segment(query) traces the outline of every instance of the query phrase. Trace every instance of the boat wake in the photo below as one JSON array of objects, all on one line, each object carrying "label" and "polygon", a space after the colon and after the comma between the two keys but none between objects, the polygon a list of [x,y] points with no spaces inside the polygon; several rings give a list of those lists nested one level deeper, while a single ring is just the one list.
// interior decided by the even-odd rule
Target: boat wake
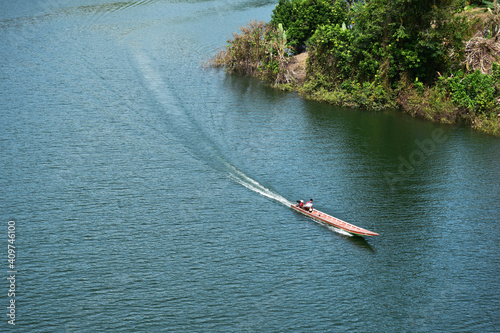
[{"label": "boat wake", "polygon": [[[190,155],[211,167],[224,173],[231,179],[237,183],[261,195],[289,207],[294,204],[278,193],[266,187],[246,174],[228,161],[223,152],[211,136],[200,125],[175,90],[168,77],[162,75],[154,66],[153,62],[150,57],[139,49],[134,49],[134,55],[147,87],[159,103],[164,106],[164,112],[162,114],[167,123],[176,125],[169,128],[167,131],[179,140]],[[342,230],[315,220],[314,221],[326,226],[330,230],[343,235],[350,236],[352,235]],[[153,124],[161,121],[161,119],[154,120],[150,119],[144,119],[144,123],[156,130],[156,132],[164,134]]]},{"label": "boat wake", "polygon": [[316,221],[322,225],[326,226],[328,229],[339,234],[350,237],[353,237],[353,235],[341,229],[337,228],[334,227],[325,223],[323,223],[318,221]]},{"label": "boat wake", "polygon": [[[230,178],[238,183],[251,190],[262,195],[280,203],[288,207],[289,207],[294,203],[277,193],[265,187],[236,168],[228,163],[224,162],[225,166],[230,170],[229,178]],[[352,237],[353,235],[341,229],[315,219],[311,218],[311,220],[321,225],[327,227],[331,231],[335,232],[344,236]]]},{"label": "boat wake", "polygon": [[[159,103],[164,106],[164,110],[161,114],[165,121],[169,124],[174,124],[176,125],[168,128],[168,132],[178,139],[189,154],[195,158],[205,163],[212,168],[224,173],[232,180],[248,189],[265,197],[288,207],[294,204],[293,203],[275,191],[266,187],[239,169],[227,159],[223,151],[219,148],[217,143],[212,136],[207,133],[204,129],[197,121],[176,91],[168,76],[162,75],[154,66],[154,64],[150,57],[139,49],[134,49],[134,55],[147,87]],[[314,221],[325,226],[330,230],[339,234],[347,236],[352,236],[351,234],[343,230],[327,224],[311,219]],[[161,122],[161,118],[154,121],[151,119],[144,119],[144,122],[163,135],[162,131],[152,124]]]},{"label": "boat wake", "polygon": [[262,195],[289,207],[292,203],[284,197],[265,187],[256,181],[237,169],[229,163],[223,162],[229,170],[229,178],[230,178],[238,183],[251,190]]},{"label": "boat wake", "polygon": [[[289,200],[264,186],[248,176],[233,165],[229,163],[213,138],[208,134],[204,130],[198,123],[196,119],[184,105],[183,100],[177,94],[167,76],[163,76],[154,66],[153,61],[139,48],[134,48],[133,54],[146,85],[153,94],[156,100],[164,106],[166,111],[162,116],[169,120],[167,122],[176,125],[168,130],[177,137],[192,156],[204,162],[211,167],[224,172],[228,172],[228,177],[247,188],[257,193],[287,206],[292,204]],[[152,124],[156,121],[145,121],[145,123]]]}]

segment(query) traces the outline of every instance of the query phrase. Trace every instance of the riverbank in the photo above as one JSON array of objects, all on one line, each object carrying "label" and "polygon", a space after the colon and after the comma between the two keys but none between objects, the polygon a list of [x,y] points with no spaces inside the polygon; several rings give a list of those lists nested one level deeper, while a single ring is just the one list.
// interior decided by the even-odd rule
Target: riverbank
[{"label": "riverbank", "polygon": [[[312,81],[308,80],[307,69],[308,53],[304,52],[289,58],[285,63],[282,71],[287,78],[287,82],[269,82],[271,86],[283,90],[296,92],[302,97],[306,99],[349,108],[362,108],[374,111],[378,111],[386,109],[397,109],[406,114],[431,121],[447,124],[467,124],[472,128],[481,132],[500,137],[500,110],[496,104],[488,114],[473,113],[466,109],[455,104],[447,91],[434,87],[429,87],[401,82],[399,89],[388,91],[383,91],[372,85],[366,85],[349,89],[340,87],[332,91],[322,88],[317,89]],[[268,75],[263,74],[262,70],[255,69],[259,66],[254,66],[253,72],[249,73],[245,71],[233,71],[265,79]],[[220,67],[222,65],[216,65],[212,60],[212,66]]]},{"label": "riverbank", "polygon": [[384,101],[376,96],[376,92],[370,86],[354,91],[348,91],[341,88],[334,91],[328,91],[324,89],[316,90],[307,83],[307,65],[308,53],[306,52],[292,57],[287,64],[287,71],[292,79],[292,83],[273,83],[274,88],[297,92],[302,98],[340,106],[354,108],[364,108],[374,111],[389,109],[397,109],[406,114],[431,121],[447,124],[465,123],[470,125],[473,129],[496,136],[500,136],[500,110],[496,109],[489,115],[471,113],[466,110],[455,105],[449,96],[444,92],[434,88],[419,87],[409,84],[405,84],[396,91],[390,92],[391,96]]},{"label": "riverbank", "polygon": [[[465,123],[477,130],[500,137],[500,43],[500,33],[497,27],[500,22],[500,7],[495,3],[495,11],[490,11],[486,18],[477,14],[477,10],[456,11],[444,6],[440,8],[422,8],[426,13],[426,20],[415,19],[407,7],[407,12],[399,10],[400,2],[388,3],[375,1],[346,8],[344,2],[322,3],[321,6],[330,6],[335,15],[325,18],[326,24],[318,20],[316,28],[305,31],[287,18],[294,0],[280,2],[273,13],[273,20],[269,23],[252,21],[230,40],[227,48],[219,52],[211,61],[211,66],[222,67],[229,71],[262,78],[276,88],[297,92],[304,98],[341,106],[371,110],[398,109],[411,116],[448,124]],[[300,4],[304,10],[319,4],[306,1]],[[390,18],[389,22],[377,19],[383,14]],[[406,26],[389,23],[407,21]],[[374,34],[372,24],[379,29]]]}]

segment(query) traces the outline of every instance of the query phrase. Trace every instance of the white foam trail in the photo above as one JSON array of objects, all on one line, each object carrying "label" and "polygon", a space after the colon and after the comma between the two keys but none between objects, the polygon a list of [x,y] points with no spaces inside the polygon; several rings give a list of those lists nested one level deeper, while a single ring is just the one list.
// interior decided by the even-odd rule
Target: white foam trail
[{"label": "white foam trail", "polygon": [[349,237],[353,237],[353,235],[341,229],[334,227],[333,226],[322,223],[324,225],[326,225],[329,230],[333,231],[342,235],[348,236]]},{"label": "white foam trail", "polygon": [[293,203],[289,201],[289,200],[265,187],[256,181],[246,175],[245,174],[226,162],[223,163],[230,169],[229,177],[235,181],[249,189],[262,195],[269,198],[281,203],[284,205],[289,206]]},{"label": "white foam trail", "polygon": [[177,122],[186,118],[180,107],[177,105],[175,96],[170,91],[173,87],[167,83],[155,67],[153,61],[139,48],[137,47],[133,49],[133,54],[137,62],[138,68],[142,73],[142,75],[148,87],[154,94],[158,101],[165,106],[167,112],[175,117]]},{"label": "white foam trail", "polygon": [[[229,165],[226,165],[231,168],[234,173],[230,173],[229,177],[235,181],[249,189],[269,198],[279,202],[289,207],[293,203],[289,201],[285,198],[278,194],[273,192],[247,176],[240,171]],[[321,225],[326,226],[330,230],[339,234],[346,236],[352,237],[353,235],[343,230],[330,225],[312,218],[310,219]]]},{"label": "white foam trail", "polygon": [[287,200],[287,199],[275,193],[264,187],[258,183],[254,184],[253,182],[247,182],[233,175],[230,175],[230,178],[234,180],[247,188],[256,192],[262,195],[279,202],[287,206],[291,205],[292,203]]},{"label": "white foam trail", "polygon": [[[246,175],[245,174],[226,162],[222,162],[231,170],[229,177],[240,184],[249,189],[262,195],[279,202],[289,207],[289,206],[294,204],[282,196],[268,189],[256,181]],[[346,236],[352,237],[353,235],[341,229],[337,228],[333,226],[317,220],[310,218],[315,222],[322,225],[326,226],[330,230],[339,234]]]}]

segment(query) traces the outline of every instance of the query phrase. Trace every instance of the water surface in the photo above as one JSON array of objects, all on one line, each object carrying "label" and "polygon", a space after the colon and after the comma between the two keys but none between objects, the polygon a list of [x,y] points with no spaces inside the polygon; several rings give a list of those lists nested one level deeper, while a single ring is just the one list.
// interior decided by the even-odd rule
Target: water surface
[{"label": "water surface", "polygon": [[[7,237],[7,221],[16,220],[17,269],[16,328],[26,332],[118,331],[339,332],[495,332],[499,330],[500,140],[464,128],[445,126],[414,119],[393,112],[375,113],[337,108],[303,100],[293,94],[274,90],[258,82],[201,66],[240,27],[252,19],[269,21],[274,1],[80,1],[0,4],[0,144],[0,219]],[[312,197],[318,209],[378,233],[380,237],[365,239],[346,236],[290,210],[285,203]],[[1,324],[4,331],[10,329],[5,314]],[[9,301],[4,293],[1,301],[6,307]]]}]

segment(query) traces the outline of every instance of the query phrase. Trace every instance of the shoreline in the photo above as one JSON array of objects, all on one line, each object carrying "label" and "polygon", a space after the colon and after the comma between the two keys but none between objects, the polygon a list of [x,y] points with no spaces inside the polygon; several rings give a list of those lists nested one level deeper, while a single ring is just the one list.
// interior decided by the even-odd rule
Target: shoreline
[{"label": "shoreline", "polygon": [[[383,22],[376,21],[378,28],[387,34],[372,35],[368,20],[374,10],[384,12],[390,10],[375,3],[367,3],[354,11],[348,8],[336,8],[344,2],[334,2],[334,6],[340,15],[335,23],[323,24],[312,22],[318,27],[306,31],[290,22],[286,14],[288,0],[274,8],[272,22],[251,21],[230,39],[226,48],[214,55],[206,65],[213,67],[223,67],[228,72],[255,77],[280,90],[297,92],[300,98],[350,108],[361,108],[370,111],[393,109],[410,116],[446,124],[464,124],[477,131],[500,137],[500,31],[493,29],[490,25],[500,20],[500,7],[495,0],[495,10],[485,18],[476,11],[466,10],[458,14],[448,9],[448,20],[441,19],[432,8],[426,13],[440,22],[429,28],[420,21],[414,22],[404,15],[419,33],[408,31],[401,25],[398,29]],[[299,3],[307,8],[316,8],[314,3]],[[450,26],[458,30],[456,34],[450,34]],[[347,26],[344,21],[348,17],[353,25]],[[422,34],[430,29],[436,35]],[[390,14],[399,17],[394,10]],[[463,17],[469,14],[476,18]],[[423,42],[427,48],[419,47]]]},{"label": "shoreline", "polygon": [[411,84],[401,87],[399,91],[392,91],[387,103],[379,103],[370,93],[369,88],[357,93],[350,92],[340,89],[333,91],[315,90],[308,87],[307,74],[307,66],[308,52],[293,56],[286,66],[286,70],[292,79],[290,83],[271,83],[270,86],[285,91],[296,92],[303,99],[344,107],[356,109],[363,108],[369,111],[377,111],[393,109],[404,114],[434,122],[452,125],[465,123],[473,129],[486,134],[500,137],[500,113],[488,116],[479,114],[475,115],[462,108],[456,107],[450,98],[444,95],[439,96],[432,88],[422,87],[420,92]]}]

